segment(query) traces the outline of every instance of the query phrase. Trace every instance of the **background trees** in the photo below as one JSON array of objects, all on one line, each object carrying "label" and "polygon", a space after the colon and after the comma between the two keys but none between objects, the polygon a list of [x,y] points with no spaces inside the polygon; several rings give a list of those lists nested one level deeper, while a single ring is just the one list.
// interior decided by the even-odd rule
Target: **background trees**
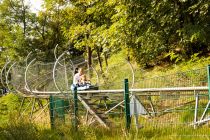
[{"label": "background trees", "polygon": [[5,51],[1,53],[1,59],[5,59],[7,54],[12,59],[20,58],[29,52],[38,49],[42,51],[40,55],[45,56],[45,61],[53,61],[53,48],[59,43],[59,51],[67,50],[70,46],[83,51],[91,66],[91,55],[98,57],[99,64],[102,64],[100,57],[106,57],[106,53],[116,50],[123,49],[127,49],[127,55],[143,67],[149,67],[166,63],[176,63],[187,60],[193,55],[204,56],[208,56],[210,45],[209,40],[210,34],[209,0],[166,0],[162,1],[156,0],[83,0],[46,0],[43,5],[43,10],[36,14],[31,12],[24,0],[2,0],[0,3],[0,46],[4,47]]}]

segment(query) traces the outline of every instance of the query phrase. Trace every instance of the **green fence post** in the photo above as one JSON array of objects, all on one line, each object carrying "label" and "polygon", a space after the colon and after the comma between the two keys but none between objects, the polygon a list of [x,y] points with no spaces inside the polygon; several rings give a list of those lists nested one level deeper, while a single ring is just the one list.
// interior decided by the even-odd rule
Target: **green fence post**
[{"label": "green fence post", "polygon": [[51,128],[54,128],[54,119],[55,121],[54,114],[54,100],[52,95],[50,95],[50,97],[49,101],[51,102],[49,104],[50,108],[49,106],[50,110],[50,120]]},{"label": "green fence post", "polygon": [[130,112],[130,105],[129,96],[129,92],[128,79],[124,79],[124,95],[125,109],[126,124],[126,129],[129,130],[130,128],[131,121]]},{"label": "green fence post", "polygon": [[207,68],[208,81],[208,88],[209,100],[210,98],[210,65],[208,65]]},{"label": "green fence post", "polygon": [[78,120],[77,122],[78,112],[78,104],[77,100],[78,102],[77,93],[77,87],[74,87],[73,93],[74,101],[74,116],[73,125],[76,130],[77,130]]}]

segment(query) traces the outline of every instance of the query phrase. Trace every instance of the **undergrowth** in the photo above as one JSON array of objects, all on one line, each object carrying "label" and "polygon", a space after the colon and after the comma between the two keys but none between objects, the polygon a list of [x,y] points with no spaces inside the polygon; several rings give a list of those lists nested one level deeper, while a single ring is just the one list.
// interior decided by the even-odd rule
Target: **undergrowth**
[{"label": "undergrowth", "polygon": [[196,139],[196,140],[209,139],[210,137],[209,127],[200,127],[194,130],[193,127],[167,126],[156,127],[148,126],[144,128],[136,130],[134,126],[128,132],[123,128],[119,128],[107,129],[99,127],[94,127],[80,126],[77,130],[73,127],[69,125],[63,125],[57,126],[53,129],[41,127],[33,123],[26,119],[22,120],[15,118],[14,115],[10,118],[10,122],[6,123],[0,127],[0,139],[3,140],[47,140],[45,139],[54,140],[60,140],[58,139],[67,140],[123,140],[128,140],[139,139],[146,140],[144,139],[158,140],[162,140],[175,139],[180,140],[185,139],[187,140]]},{"label": "undergrowth", "polygon": [[1,97],[0,98],[0,124],[5,123],[3,122],[8,122],[9,114],[13,113],[17,111],[18,111],[18,110],[20,103],[19,97],[14,94],[9,94],[5,95]]}]

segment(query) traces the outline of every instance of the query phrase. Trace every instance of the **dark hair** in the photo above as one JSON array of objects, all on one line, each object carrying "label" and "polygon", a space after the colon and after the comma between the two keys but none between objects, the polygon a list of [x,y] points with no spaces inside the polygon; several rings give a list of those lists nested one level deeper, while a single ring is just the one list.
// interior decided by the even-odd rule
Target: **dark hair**
[{"label": "dark hair", "polygon": [[78,73],[78,68],[79,67],[75,68],[74,73],[74,75]]}]

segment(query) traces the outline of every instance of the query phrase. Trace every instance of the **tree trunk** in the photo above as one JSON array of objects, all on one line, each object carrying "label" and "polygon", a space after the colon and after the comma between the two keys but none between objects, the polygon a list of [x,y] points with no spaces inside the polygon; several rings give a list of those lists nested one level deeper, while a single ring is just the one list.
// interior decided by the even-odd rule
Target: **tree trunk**
[{"label": "tree trunk", "polygon": [[87,53],[88,61],[87,59],[88,63],[87,62],[88,65],[88,69],[91,67],[92,63],[92,51],[90,47],[87,47]]},{"label": "tree trunk", "polygon": [[22,9],[21,13],[22,11],[22,16],[23,28],[23,33],[25,38],[26,34],[26,8],[24,4],[24,0],[21,1],[22,7],[21,11]]},{"label": "tree trunk", "polygon": [[107,69],[108,67],[108,59],[107,61],[108,57],[107,59],[107,54],[108,53],[104,52],[104,56],[106,67]]},{"label": "tree trunk", "polygon": [[100,49],[98,47],[96,48],[98,60],[100,68],[101,73],[102,71],[102,62],[100,56]]}]

